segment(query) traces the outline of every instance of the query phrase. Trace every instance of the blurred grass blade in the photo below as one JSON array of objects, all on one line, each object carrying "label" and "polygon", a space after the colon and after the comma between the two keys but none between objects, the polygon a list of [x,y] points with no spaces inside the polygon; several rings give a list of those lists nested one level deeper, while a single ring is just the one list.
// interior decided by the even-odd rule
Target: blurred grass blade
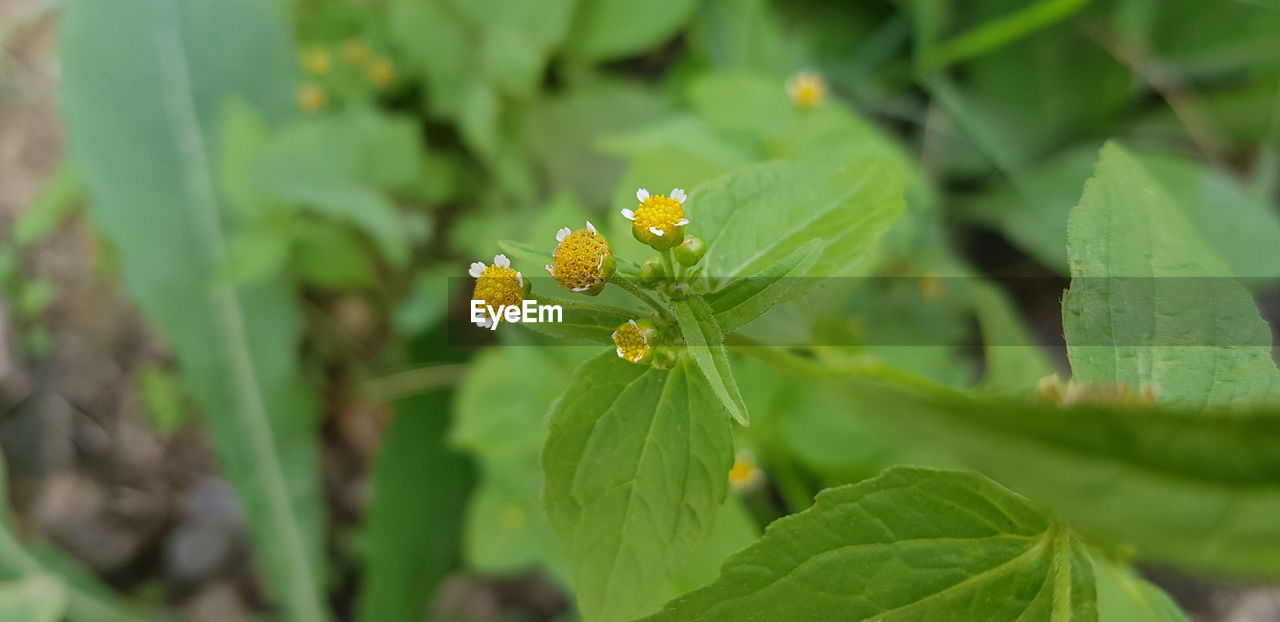
[{"label": "blurred grass blade", "polygon": [[170,340],[198,404],[206,414],[218,454],[246,509],[262,574],[289,619],[301,622],[322,622],[329,618],[321,589],[321,540],[324,518],[317,474],[313,397],[302,388],[295,355],[302,322],[288,284],[278,277],[245,289],[212,286],[226,254],[232,216],[214,182],[213,163],[218,161],[220,113],[229,97],[241,96],[271,123],[291,113],[291,45],[274,5],[248,0],[210,2],[159,0],[74,0],[68,2],[62,23],[63,105],[73,157],[94,200],[93,217],[118,250],[127,290]]},{"label": "blurred grass blade", "polygon": [[357,619],[361,622],[421,622],[439,584],[456,559],[461,538],[463,509],[473,478],[469,462],[447,447],[445,441],[450,419],[444,414],[448,407],[450,393],[437,391],[401,401],[396,405],[396,417],[383,436],[384,442],[372,475],[373,495],[367,517],[366,540],[368,545],[367,574],[359,599]]},{"label": "blurred grass blade", "polygon": [[987,22],[936,46],[927,47],[924,52],[924,69],[931,72],[953,64],[989,53],[1075,14],[1092,0],[1042,0],[1003,17]]}]

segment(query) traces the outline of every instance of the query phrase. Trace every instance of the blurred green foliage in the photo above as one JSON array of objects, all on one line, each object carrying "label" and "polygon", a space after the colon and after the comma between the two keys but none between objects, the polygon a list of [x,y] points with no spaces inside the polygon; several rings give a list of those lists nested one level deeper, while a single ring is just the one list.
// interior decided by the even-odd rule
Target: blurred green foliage
[{"label": "blurred green foliage", "polygon": [[[0,248],[0,282],[35,357],[57,285],[26,270],[30,255],[83,205],[105,248],[103,262],[175,352],[173,367],[147,367],[137,382],[157,431],[203,424],[247,514],[269,615],[300,622],[466,620],[434,597],[451,575],[550,583],[569,599],[561,620],[827,619],[836,613],[871,619],[1184,621],[1174,602],[1130,568],[1136,559],[1218,576],[1277,579],[1277,413],[1270,330],[1251,293],[1280,276],[1280,7],[1270,3],[1128,0],[826,2],[551,0],[224,0],[67,0],[61,20],[62,103],[70,157]],[[590,300],[535,278],[536,298],[565,307],[566,323],[476,332],[465,322],[466,266],[504,252],[526,279],[544,275],[558,229],[590,220],[611,243],[622,282],[653,255],[617,211],[635,207],[636,188],[689,190],[689,231],[706,241],[707,255],[684,272],[689,290],[653,289],[646,303],[612,287]],[[0,533],[0,620],[150,620],[116,601],[133,600],[162,616],[164,607],[138,594],[113,594],[34,543],[20,543],[9,528]],[[390,415],[371,466],[362,526],[331,521],[320,476],[321,428],[351,404]],[[627,363],[601,347],[621,323],[651,316],[680,352],[670,369]],[[1023,316],[1026,294],[1009,287],[1008,273],[1036,276],[1054,307],[1070,277],[1059,326]],[[788,79],[813,70],[830,92],[814,107],[788,94]],[[1147,306],[1106,277],[1170,277]],[[744,454],[753,456],[759,487],[732,487],[726,474]],[[1178,278],[1214,278],[1212,305],[1176,289]],[[351,541],[356,571],[344,569],[331,543]],[[1065,360],[1040,347],[1044,335],[1065,335]],[[1243,333],[1251,345],[1189,346]],[[1040,381],[1069,367],[1074,385]]]}]

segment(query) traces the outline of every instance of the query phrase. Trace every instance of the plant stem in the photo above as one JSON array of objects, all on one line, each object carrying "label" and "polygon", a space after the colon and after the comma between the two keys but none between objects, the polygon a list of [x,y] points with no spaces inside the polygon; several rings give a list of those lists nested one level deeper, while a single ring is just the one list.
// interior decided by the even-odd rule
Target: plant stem
[{"label": "plant stem", "polygon": [[417,368],[391,374],[370,380],[364,383],[362,388],[371,398],[384,403],[390,403],[403,398],[456,384],[465,376],[466,364],[446,364]]},{"label": "plant stem", "polygon": [[674,260],[672,251],[669,248],[660,252],[660,256],[664,266],[665,272],[674,279],[678,276],[677,269],[677,264]]},{"label": "plant stem", "polygon": [[654,309],[659,315],[669,320],[673,319],[668,310],[659,302],[643,290],[630,279],[626,277],[616,275],[610,278],[610,282],[614,283]]}]

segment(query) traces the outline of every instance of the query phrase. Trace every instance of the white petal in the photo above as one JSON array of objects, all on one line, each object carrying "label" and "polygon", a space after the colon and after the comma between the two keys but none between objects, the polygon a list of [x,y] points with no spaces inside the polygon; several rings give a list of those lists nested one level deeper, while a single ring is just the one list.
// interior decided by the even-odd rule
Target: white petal
[{"label": "white petal", "polygon": [[635,215],[633,211],[629,209],[622,209],[621,214],[627,219],[633,221],[635,220]]},{"label": "white petal", "polygon": [[638,329],[638,325],[634,319],[632,319],[628,321],[632,326],[636,326]]},{"label": "white petal", "polygon": [[524,285],[522,274],[519,272],[517,272],[516,275],[520,286],[523,287]]},{"label": "white petal", "polygon": [[596,234],[597,232],[596,228],[594,226],[590,221],[586,221],[586,227],[591,233]]},{"label": "white petal", "polygon": [[486,267],[484,263],[478,262],[474,262],[470,265],[469,272],[470,276],[474,278],[479,278],[482,274]]},{"label": "white petal", "polygon": [[637,190],[636,196],[639,202],[644,203],[650,196],[650,195],[646,188],[641,188]]},{"label": "white petal", "polygon": [[688,224],[690,222],[686,219],[681,219],[675,223],[675,226],[684,226]]},{"label": "white petal", "polygon": [[551,264],[547,264],[544,266],[549,275],[553,276],[554,278],[554,269],[552,265]]},{"label": "white petal", "polygon": [[660,237],[664,235],[663,231],[655,227],[651,226],[650,228],[649,226],[649,231],[656,235]]},{"label": "white petal", "polygon": [[670,198],[671,198],[682,204],[686,200],[687,196],[684,190],[679,188],[675,188],[671,191]]},{"label": "white petal", "polygon": [[618,334],[616,330],[611,333],[611,339],[616,340]]},{"label": "white petal", "polygon": [[597,264],[597,268],[602,268],[604,259],[605,259],[605,255],[601,254],[599,257]]},{"label": "white petal", "polygon": [[626,359],[621,348],[622,347],[617,347],[616,350],[618,357],[623,358],[625,361]]},{"label": "white petal", "polygon": [[571,288],[571,291],[576,292],[581,292],[586,291],[591,289],[590,285],[586,286],[583,286],[579,287]]},{"label": "white petal", "polygon": [[571,230],[567,227],[562,227],[557,231],[556,238],[557,242],[562,242],[567,236],[571,234]]},{"label": "white petal", "polygon": [[494,261],[494,265],[500,267],[505,268],[509,268],[511,264],[509,259],[503,254],[495,255]]},{"label": "white petal", "polygon": [[488,328],[492,325],[490,318],[485,317],[475,322],[477,325],[483,328]]}]

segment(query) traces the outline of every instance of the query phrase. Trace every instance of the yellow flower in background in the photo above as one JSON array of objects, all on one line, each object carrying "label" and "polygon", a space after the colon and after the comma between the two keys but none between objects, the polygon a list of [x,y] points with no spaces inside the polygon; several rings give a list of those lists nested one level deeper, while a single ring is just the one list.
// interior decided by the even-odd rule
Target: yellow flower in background
[{"label": "yellow flower in background", "polygon": [[631,320],[619,326],[612,334],[612,339],[616,347],[617,356],[625,360],[636,364],[648,362],[653,353],[653,348],[650,340],[656,331],[652,323],[647,320]]},{"label": "yellow flower in background", "polygon": [[639,188],[636,194],[639,204],[636,210],[626,209],[621,210],[622,215],[633,223],[633,237],[659,251],[669,249],[682,241],[684,237],[684,226],[689,223],[684,214],[683,205],[687,197],[683,189],[676,188],[671,191],[670,196],[652,195],[644,188]]},{"label": "yellow flower in background", "polygon": [[825,100],[829,86],[820,75],[812,72],[800,72],[787,82],[786,88],[789,96],[798,107],[806,108],[816,106]]},{"label": "yellow flower in background", "polygon": [[379,86],[387,86],[393,83],[396,78],[396,70],[392,61],[384,57],[379,56],[373,58],[370,63],[367,74],[370,81]]},{"label": "yellow flower in background", "polygon": [[505,307],[521,305],[524,299],[524,281],[521,273],[511,268],[510,260],[504,254],[499,254],[494,257],[493,265],[487,266],[481,262],[475,262],[470,265],[469,275],[477,279],[473,292],[472,299],[482,301],[486,311],[486,316],[475,323],[486,328],[493,328],[489,314],[500,315],[499,311]]},{"label": "yellow flower in background", "polygon": [[584,229],[572,231],[567,227],[561,228],[557,233],[556,238],[558,243],[553,253],[552,263],[545,266],[547,271],[560,286],[573,292],[596,296],[604,287],[607,280],[614,273],[615,263],[611,246],[607,239],[598,233],[595,227],[588,221]]},{"label": "yellow flower in background", "polygon": [[325,106],[327,99],[325,92],[317,85],[308,83],[300,86],[297,91],[297,97],[298,105],[304,110],[310,112],[314,112],[319,110]]},{"label": "yellow flower in background", "polygon": [[304,71],[308,74],[317,76],[322,75],[330,71],[332,64],[332,58],[330,52],[323,48],[316,46],[312,46],[306,48],[300,52],[300,63]]},{"label": "yellow flower in background", "polygon": [[341,50],[341,54],[344,62],[349,65],[354,66],[362,65],[369,60],[371,54],[368,46],[363,40],[356,38],[349,38],[342,43]]},{"label": "yellow flower in background", "polygon": [[753,490],[759,487],[764,482],[764,472],[759,466],[754,455],[749,451],[744,449],[736,451],[734,463],[728,474],[729,485],[735,490],[741,492]]}]

